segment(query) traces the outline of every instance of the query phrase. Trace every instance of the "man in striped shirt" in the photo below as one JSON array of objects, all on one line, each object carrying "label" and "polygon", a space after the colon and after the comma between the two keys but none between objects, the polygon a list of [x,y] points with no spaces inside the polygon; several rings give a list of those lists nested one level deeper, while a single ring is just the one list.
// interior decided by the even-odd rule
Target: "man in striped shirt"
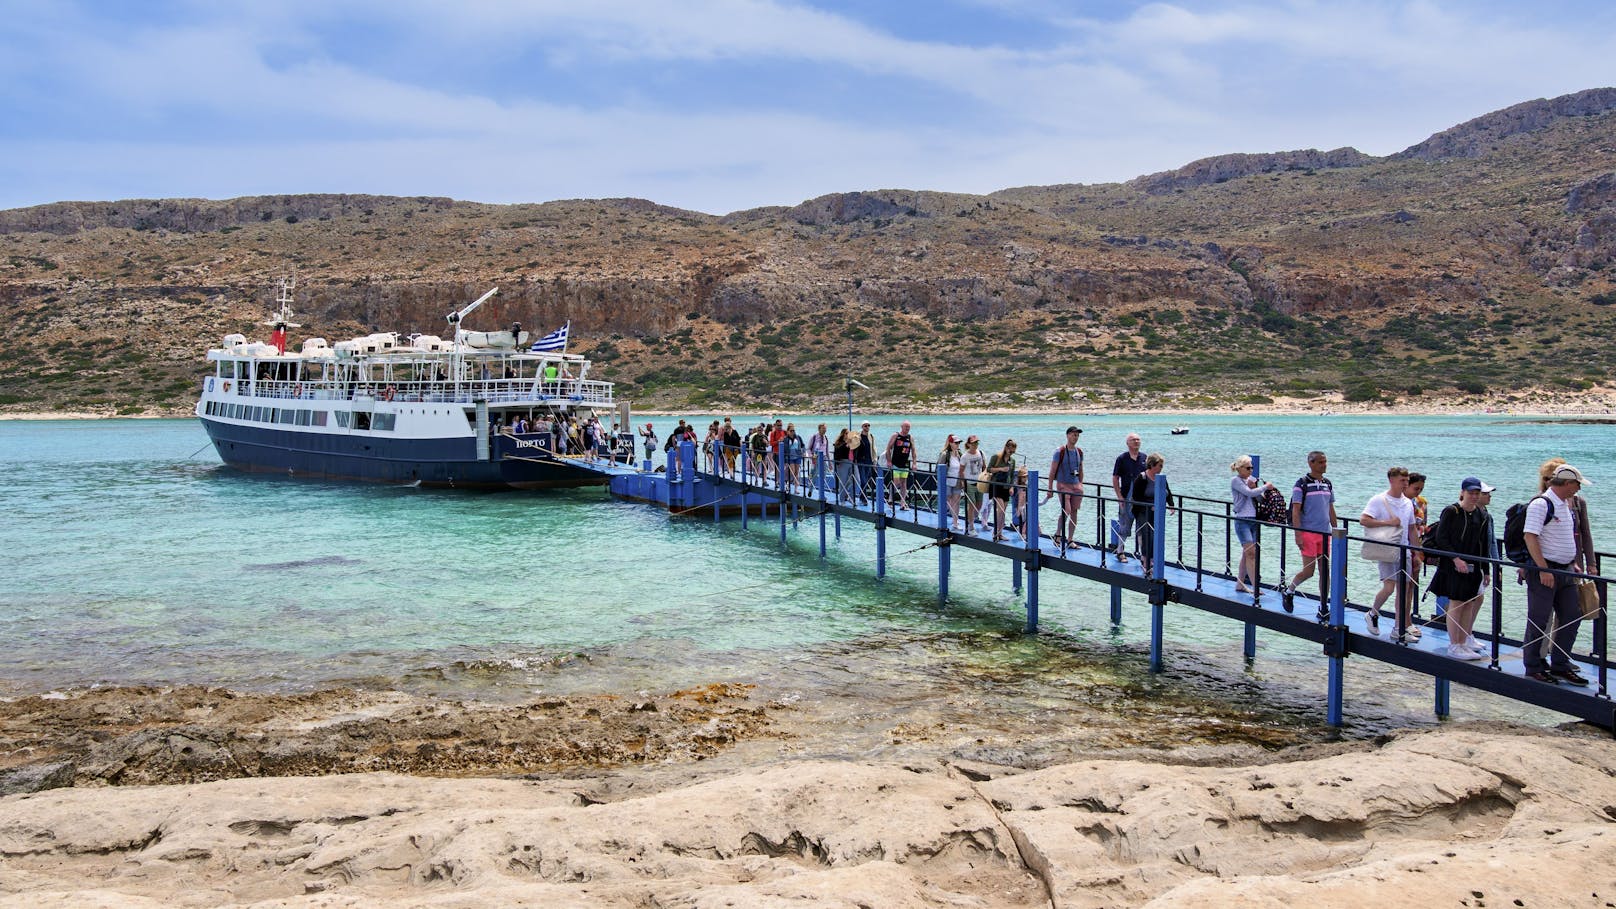
[{"label": "man in striped shirt", "polygon": [[1288,613],[1294,611],[1294,593],[1301,583],[1312,577],[1319,562],[1324,559],[1324,570],[1318,574],[1320,587],[1318,619],[1321,623],[1328,621],[1328,550],[1330,537],[1337,520],[1332,483],[1325,475],[1328,460],[1323,452],[1315,450],[1308,454],[1309,472],[1298,479],[1292,490],[1290,523],[1295,530],[1296,542],[1304,562],[1283,593],[1283,606]]}]

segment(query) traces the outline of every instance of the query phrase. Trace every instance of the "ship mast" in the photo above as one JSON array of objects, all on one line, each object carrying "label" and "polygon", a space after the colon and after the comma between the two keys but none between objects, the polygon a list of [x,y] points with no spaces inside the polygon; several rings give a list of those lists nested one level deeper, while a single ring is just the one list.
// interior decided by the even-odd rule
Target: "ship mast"
[{"label": "ship mast", "polygon": [[496,286],[458,311],[448,315],[446,319],[453,332],[454,344],[452,349],[451,366],[453,373],[454,390],[457,398],[460,390],[463,342],[460,326],[463,320],[498,292],[498,287]]}]

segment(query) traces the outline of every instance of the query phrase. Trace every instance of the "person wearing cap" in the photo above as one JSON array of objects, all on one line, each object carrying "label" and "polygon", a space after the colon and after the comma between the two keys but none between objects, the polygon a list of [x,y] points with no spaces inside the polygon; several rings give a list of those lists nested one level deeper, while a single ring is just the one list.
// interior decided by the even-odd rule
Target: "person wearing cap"
[{"label": "person wearing cap", "polygon": [[983,489],[978,483],[980,476],[987,470],[987,457],[980,449],[980,441],[978,436],[971,434],[966,439],[961,457],[960,474],[963,485],[966,508],[964,526],[966,533],[978,533],[987,531],[982,505]]},{"label": "person wearing cap", "polygon": [[855,470],[857,474],[857,488],[861,504],[869,501],[873,487],[875,464],[874,438],[869,421],[863,421],[854,451]]},{"label": "person wearing cap", "polygon": [[1524,572],[1527,589],[1527,627],[1522,652],[1525,676],[1551,685],[1563,681],[1579,685],[1588,684],[1570,659],[1580,625],[1581,611],[1575,578],[1552,573],[1549,569],[1579,571],[1592,562],[1583,555],[1593,551],[1579,492],[1586,480],[1578,469],[1564,462],[1549,461],[1540,470],[1540,493],[1527,504],[1523,535],[1532,565]]},{"label": "person wearing cap", "polygon": [[1479,505],[1483,490],[1493,489],[1474,477],[1466,477],[1462,482],[1458,501],[1443,509],[1427,546],[1438,553],[1430,556],[1438,563],[1429,589],[1435,595],[1446,598],[1448,603],[1443,613],[1449,636],[1447,655],[1455,659],[1469,661],[1484,659],[1487,653],[1473,636],[1473,626],[1482,604],[1482,587],[1488,575],[1486,559],[1489,554],[1490,518]]},{"label": "person wearing cap", "polygon": [[1058,550],[1075,547],[1079,512],[1082,503],[1084,475],[1084,453],[1078,443],[1082,430],[1074,425],[1067,428],[1065,435],[1065,444],[1055,450],[1048,475],[1048,484],[1045,502],[1057,494],[1061,496],[1061,511],[1053,541]]}]

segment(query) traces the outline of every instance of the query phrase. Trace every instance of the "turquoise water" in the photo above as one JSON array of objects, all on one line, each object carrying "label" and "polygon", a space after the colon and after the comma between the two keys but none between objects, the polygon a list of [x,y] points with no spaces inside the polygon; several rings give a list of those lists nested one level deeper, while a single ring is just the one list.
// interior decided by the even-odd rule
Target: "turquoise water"
[{"label": "turquoise water", "polygon": [[[563,688],[664,687],[723,678],[813,677],[795,671],[824,657],[841,668],[816,685],[846,685],[846,674],[908,671],[914,641],[935,641],[954,658],[1027,663],[1077,652],[1135,673],[1145,629],[1136,613],[1119,639],[1107,631],[1104,588],[1057,576],[1043,582],[1045,635],[1027,640],[1015,633],[1023,617],[1005,563],[958,552],[947,608],[936,605],[934,553],[907,553],[924,540],[894,534],[890,578],[876,583],[869,527],[852,524],[823,567],[817,557],[817,524],[805,521],[781,554],[775,528],[669,518],[650,507],[614,502],[599,488],[551,493],[476,493],[322,483],[238,474],[220,466],[195,420],[77,422],[0,422],[0,464],[11,478],[6,522],[0,523],[0,602],[9,646],[0,651],[0,694],[99,684],[194,682],[273,691],[343,683],[477,692],[496,697]],[[1104,478],[1129,429],[1145,436],[1145,450],[1163,452],[1175,491],[1224,498],[1232,459],[1243,452],[1263,455],[1264,473],[1285,487],[1302,472],[1307,449],[1327,450],[1343,515],[1356,515],[1393,462],[1430,474],[1432,507],[1451,501],[1460,479],[1472,473],[1498,486],[1493,512],[1530,494],[1541,459],[1563,455],[1592,477],[1596,540],[1616,544],[1616,509],[1600,509],[1606,481],[1616,486],[1609,427],[1491,417],[1155,417],[975,416],[912,418],[922,456],[933,457],[946,433],[979,433],[990,451],[1012,435],[1041,470],[1071,421],[1083,426],[1091,480]],[[1256,677],[1239,660],[1239,625],[1177,611],[1169,636],[1185,685],[1211,688],[1312,722],[1322,695],[1323,665],[1309,645],[1266,639]],[[1354,664],[1349,697],[1386,724],[1421,720],[1429,680]],[[1456,713],[1523,717],[1524,708],[1481,695],[1456,696]],[[901,418],[872,417],[883,440]],[[797,416],[798,427],[846,422]],[[1187,437],[1167,434],[1177,422],[1193,426]]]}]

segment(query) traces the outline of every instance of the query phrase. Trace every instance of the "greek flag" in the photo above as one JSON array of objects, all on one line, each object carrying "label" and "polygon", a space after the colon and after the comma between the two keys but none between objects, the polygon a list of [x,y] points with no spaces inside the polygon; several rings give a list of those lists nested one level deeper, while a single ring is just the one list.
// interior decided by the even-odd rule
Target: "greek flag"
[{"label": "greek flag", "polygon": [[570,326],[570,320],[566,325],[536,341],[531,347],[531,352],[565,352]]}]

